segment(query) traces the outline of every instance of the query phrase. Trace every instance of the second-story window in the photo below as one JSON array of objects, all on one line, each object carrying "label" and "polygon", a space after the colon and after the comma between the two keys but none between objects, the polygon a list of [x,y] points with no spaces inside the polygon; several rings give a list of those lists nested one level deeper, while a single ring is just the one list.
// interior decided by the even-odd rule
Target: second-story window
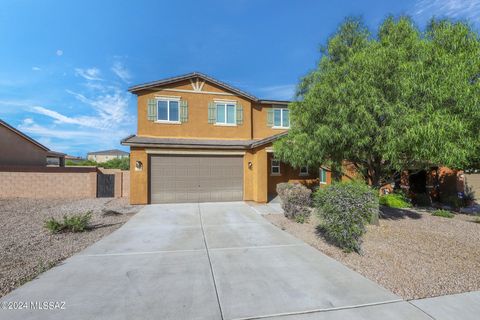
[{"label": "second-story window", "polygon": [[179,107],[180,101],[176,99],[159,99],[157,102],[157,121],[162,122],[179,122]]},{"label": "second-story window", "polygon": [[236,123],[236,105],[233,103],[229,103],[217,102],[215,103],[216,107],[216,124],[235,125]]},{"label": "second-story window", "polygon": [[288,128],[290,127],[289,114],[289,110],[286,108],[277,108],[273,110],[273,127],[276,128]]}]

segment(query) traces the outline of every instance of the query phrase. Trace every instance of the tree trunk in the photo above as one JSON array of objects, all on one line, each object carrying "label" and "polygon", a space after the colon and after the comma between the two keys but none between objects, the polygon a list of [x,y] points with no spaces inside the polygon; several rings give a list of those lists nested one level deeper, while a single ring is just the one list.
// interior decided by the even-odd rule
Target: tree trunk
[{"label": "tree trunk", "polygon": [[[369,170],[370,175],[371,179],[371,187],[375,190],[377,190],[379,194],[380,192],[380,188],[382,187],[381,182],[382,180],[381,165],[378,161],[377,163],[371,166]],[[373,214],[370,220],[370,224],[377,225],[379,225],[379,210],[374,214]]]}]

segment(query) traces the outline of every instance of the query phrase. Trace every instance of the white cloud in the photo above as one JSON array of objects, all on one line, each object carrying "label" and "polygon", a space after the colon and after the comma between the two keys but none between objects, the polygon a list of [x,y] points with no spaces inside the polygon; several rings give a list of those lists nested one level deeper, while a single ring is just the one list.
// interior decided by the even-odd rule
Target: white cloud
[{"label": "white cloud", "polygon": [[458,18],[466,18],[472,21],[474,21],[480,18],[480,0],[421,0],[416,3],[414,10],[414,14],[417,16],[425,16],[429,18],[433,16],[441,17]]},{"label": "white cloud", "polygon": [[41,68],[36,66],[33,66],[32,69],[32,71],[41,71]]},{"label": "white cloud", "polygon": [[71,117],[63,115],[56,111],[46,108],[40,106],[36,106],[32,108],[33,112],[47,116],[53,119],[56,124],[74,124],[79,125],[84,127],[97,128],[99,129],[104,127],[102,121],[96,117],[89,116]]},{"label": "white cloud", "polygon": [[284,85],[279,85],[262,87],[256,90],[261,93],[261,98],[270,99],[289,100],[293,99],[295,91],[296,85],[292,84],[288,84]]},{"label": "white cloud", "polygon": [[52,128],[51,126],[44,126],[40,125],[35,122],[30,118],[25,118],[22,122],[18,127],[20,131],[40,136],[44,138],[49,137],[60,139],[73,139],[84,138],[88,137],[91,138],[95,138],[98,134],[97,132],[90,130],[80,131],[82,130],[68,130]]},{"label": "white cloud", "polygon": [[102,80],[103,80],[100,76],[101,73],[99,69],[95,68],[81,69],[83,68],[76,68],[75,70],[75,74],[82,77],[87,80],[97,81]]},{"label": "white cloud", "polygon": [[30,125],[34,123],[34,120],[30,118],[27,118],[23,120],[23,123],[26,125]]},{"label": "white cloud", "polygon": [[56,51],[56,55],[58,56],[62,56],[64,52],[62,51],[64,50],[58,49]]},{"label": "white cloud", "polygon": [[78,100],[94,109],[97,113],[97,119],[101,122],[101,127],[106,128],[127,123],[131,123],[133,121],[133,117],[129,114],[128,110],[129,96],[118,88],[110,89],[107,93],[103,92],[99,95],[92,98],[87,97],[80,93],[70,90],[66,90]]},{"label": "white cloud", "polygon": [[37,124],[32,118],[25,118],[18,127],[18,129],[30,135],[36,136],[38,141],[52,150],[62,152],[77,154],[83,154],[85,150],[92,151],[100,149],[107,149],[115,147],[118,147],[120,140],[130,133],[121,129],[109,131],[101,131],[89,129],[83,130],[79,130],[75,128],[71,129],[58,128],[54,126]]},{"label": "white cloud", "polygon": [[111,69],[113,73],[118,76],[121,80],[127,83],[128,83],[131,78],[131,74],[130,73],[126,68],[120,61],[115,61]]}]

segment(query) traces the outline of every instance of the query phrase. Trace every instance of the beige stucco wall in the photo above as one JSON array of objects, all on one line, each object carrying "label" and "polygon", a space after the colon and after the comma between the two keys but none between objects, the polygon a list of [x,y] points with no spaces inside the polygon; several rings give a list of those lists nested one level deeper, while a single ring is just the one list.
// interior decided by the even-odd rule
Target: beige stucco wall
[{"label": "beige stucco wall", "polygon": [[[244,163],[243,200],[248,201],[267,202],[269,197],[275,194],[276,183],[285,182],[299,182],[309,186],[318,183],[318,171],[311,169],[309,176],[299,176],[299,169],[292,168],[286,164],[282,164],[282,171],[280,176],[270,176],[270,161],[272,154],[267,152],[266,146],[250,150],[235,150],[245,152],[243,157]],[[144,148],[132,148],[131,152],[130,189],[130,200],[131,204],[147,204],[149,200],[148,197],[148,172],[149,162],[148,155]],[[141,161],[143,165],[143,170],[139,171],[134,170],[136,161]],[[185,150],[173,149],[161,149],[174,152],[193,151],[192,149]],[[331,183],[330,171],[327,174],[327,184]],[[202,152],[215,152],[219,150],[202,150]],[[249,168],[249,162],[253,163]]]},{"label": "beige stucco wall", "polygon": [[38,146],[3,126],[0,125],[0,165],[32,166],[46,166],[46,161],[47,151],[46,151]]},{"label": "beige stucco wall", "polygon": [[254,104],[252,110],[252,129],[253,127],[252,133],[253,139],[261,139],[287,131],[287,129],[278,129],[267,126],[267,118],[268,110],[274,108],[274,105],[270,104]]},{"label": "beige stucco wall", "polygon": [[0,198],[18,197],[23,198],[92,198],[96,197],[96,192],[97,172],[91,172],[79,173],[55,172],[0,172]]},{"label": "beige stucco wall", "polygon": [[[138,148],[132,147],[130,153],[130,204],[148,204],[148,171],[149,169],[148,156],[144,148]],[[136,161],[140,161],[143,165],[143,169],[141,171],[137,171],[135,167]]]},{"label": "beige stucco wall", "polygon": [[[153,91],[145,91],[138,94],[138,136],[148,136],[186,138],[207,139],[245,139],[247,140],[252,138],[251,115],[251,102],[243,97],[227,92],[205,82],[203,89],[204,92],[216,92],[229,94],[213,94],[186,92],[180,92],[163,90]],[[147,119],[147,105],[149,99],[153,99],[157,96],[164,96],[177,97],[188,102],[188,121],[180,124],[174,124],[156,123]],[[225,126],[208,123],[208,105],[215,100],[228,100],[235,101],[243,106],[243,125]],[[193,90],[190,84],[181,83],[174,86],[174,89],[185,90]]]}]

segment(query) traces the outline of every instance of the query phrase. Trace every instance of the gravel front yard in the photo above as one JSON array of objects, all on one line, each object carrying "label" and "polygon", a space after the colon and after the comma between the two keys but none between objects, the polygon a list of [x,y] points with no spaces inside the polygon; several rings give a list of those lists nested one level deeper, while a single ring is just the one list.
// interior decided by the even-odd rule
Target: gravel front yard
[{"label": "gravel front yard", "polygon": [[346,254],[340,249],[328,243],[315,232],[319,221],[313,214],[308,223],[300,224],[290,220],[279,214],[271,214],[264,216],[273,224],[290,233],[361,274],[406,299],[415,299],[471,291],[480,290],[480,223],[475,223],[475,217],[461,214],[456,215],[453,219],[431,216],[427,211],[384,209],[385,217],[380,220],[379,226],[368,226],[368,230],[364,238],[362,255],[354,253]]},{"label": "gravel front yard", "polygon": [[[49,200],[33,199],[0,199],[0,297],[61,261],[80,251],[118,228],[134,214],[140,210],[142,206],[130,206],[127,199],[98,198],[96,199],[70,200],[61,199]],[[86,213],[88,210],[93,212],[91,224],[96,227],[92,230],[79,233],[61,233],[52,235],[43,226],[46,219],[52,217],[62,219],[64,214],[68,215]],[[115,215],[102,215],[102,209],[113,210],[122,213]]]}]

